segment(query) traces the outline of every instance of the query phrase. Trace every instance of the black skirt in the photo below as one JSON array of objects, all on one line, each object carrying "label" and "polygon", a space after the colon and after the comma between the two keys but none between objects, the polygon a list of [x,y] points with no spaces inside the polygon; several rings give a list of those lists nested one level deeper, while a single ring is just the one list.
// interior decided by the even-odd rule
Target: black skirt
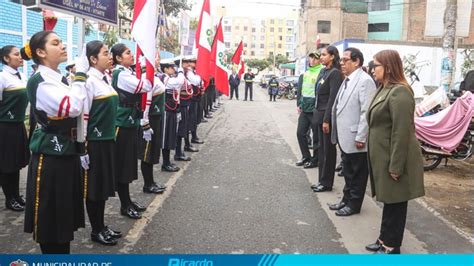
[{"label": "black skirt", "polygon": [[199,121],[198,116],[199,102],[195,101],[193,101],[190,103],[189,112],[189,131],[195,132],[197,129],[197,128]]},{"label": "black skirt", "polygon": [[185,105],[180,105],[179,110],[180,108],[181,120],[179,121],[177,135],[179,137],[185,137],[188,135],[189,129],[190,118],[189,115],[189,105],[183,106]]},{"label": "black skirt", "polygon": [[0,173],[12,173],[17,171],[27,166],[29,161],[30,157],[29,145],[27,135],[24,123],[8,123],[0,122]]},{"label": "black skirt", "polygon": [[143,132],[140,128],[139,132],[138,143],[139,141],[138,147],[139,151],[138,152],[138,158],[141,160],[146,162],[150,164],[157,164],[159,163],[162,145],[163,131],[163,125],[161,122],[161,115],[154,115],[149,117],[149,122],[151,127],[153,131],[152,139],[148,142],[143,139]]},{"label": "black skirt", "polygon": [[116,153],[115,172],[116,176],[115,183],[129,184],[138,178],[138,161],[138,127],[132,127],[130,128],[126,127],[117,127],[116,146]]},{"label": "black skirt", "polygon": [[162,149],[174,150],[176,149],[177,133],[177,113],[168,111],[166,111],[165,110],[163,118],[162,116],[163,132],[162,145]]},{"label": "black skirt", "polygon": [[33,233],[33,237],[37,243],[68,243],[74,239],[74,231],[85,226],[83,192],[83,183],[81,166],[79,156],[54,156],[39,154],[33,154],[29,165],[27,181],[27,188],[24,231],[28,233]]},{"label": "black skirt", "polygon": [[84,190],[89,200],[94,201],[104,201],[111,197],[115,197],[115,158],[116,154],[115,149],[115,140],[107,140],[105,141],[89,141],[88,144],[87,149],[90,161],[89,169],[84,176],[85,190]]}]

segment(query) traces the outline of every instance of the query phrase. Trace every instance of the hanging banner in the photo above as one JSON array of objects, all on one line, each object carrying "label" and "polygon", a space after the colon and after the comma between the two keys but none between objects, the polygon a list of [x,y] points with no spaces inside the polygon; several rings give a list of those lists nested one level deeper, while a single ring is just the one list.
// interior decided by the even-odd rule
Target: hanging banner
[{"label": "hanging banner", "polygon": [[107,24],[117,26],[118,24],[118,4],[117,0],[38,0],[38,6],[42,8],[50,9],[56,11],[69,14],[74,16],[79,17],[90,20],[98,21]]}]

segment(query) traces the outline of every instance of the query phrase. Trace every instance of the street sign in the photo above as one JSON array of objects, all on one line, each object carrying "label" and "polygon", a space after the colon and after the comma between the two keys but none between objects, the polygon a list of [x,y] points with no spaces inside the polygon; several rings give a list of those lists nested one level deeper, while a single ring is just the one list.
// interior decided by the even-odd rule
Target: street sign
[{"label": "street sign", "polygon": [[98,21],[107,24],[116,26],[118,23],[118,4],[117,0],[37,0],[40,7],[68,14],[90,20]]}]

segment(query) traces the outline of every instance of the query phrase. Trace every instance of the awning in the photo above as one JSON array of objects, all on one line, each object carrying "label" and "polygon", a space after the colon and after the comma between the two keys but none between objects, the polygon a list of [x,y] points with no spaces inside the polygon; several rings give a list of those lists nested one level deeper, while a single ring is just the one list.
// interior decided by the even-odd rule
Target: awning
[{"label": "awning", "polygon": [[280,69],[287,69],[294,70],[295,68],[295,63],[288,63],[286,64],[280,64]]}]

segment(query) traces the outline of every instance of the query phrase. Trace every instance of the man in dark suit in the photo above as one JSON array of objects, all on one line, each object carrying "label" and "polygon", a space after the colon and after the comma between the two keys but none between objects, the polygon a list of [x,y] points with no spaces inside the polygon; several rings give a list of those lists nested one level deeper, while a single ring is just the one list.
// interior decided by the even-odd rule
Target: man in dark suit
[{"label": "man in dark suit", "polygon": [[234,92],[237,100],[239,99],[238,88],[238,87],[240,83],[240,79],[237,74],[235,70],[233,70],[231,76],[229,77],[230,93],[230,97],[231,101],[233,98]]},{"label": "man in dark suit", "polygon": [[341,86],[332,110],[332,121],[333,129],[331,133],[331,140],[334,144],[338,143],[344,156],[343,164],[345,183],[343,191],[344,195],[341,202],[329,205],[329,209],[336,210],[336,216],[348,216],[360,212],[364,197],[368,178],[368,173],[367,150],[366,143],[368,132],[368,126],[366,118],[366,113],[371,100],[376,90],[375,84],[372,78],[361,69],[364,61],[362,52],[355,48],[347,48],[344,52],[341,61],[341,68],[343,73],[346,77]]}]

